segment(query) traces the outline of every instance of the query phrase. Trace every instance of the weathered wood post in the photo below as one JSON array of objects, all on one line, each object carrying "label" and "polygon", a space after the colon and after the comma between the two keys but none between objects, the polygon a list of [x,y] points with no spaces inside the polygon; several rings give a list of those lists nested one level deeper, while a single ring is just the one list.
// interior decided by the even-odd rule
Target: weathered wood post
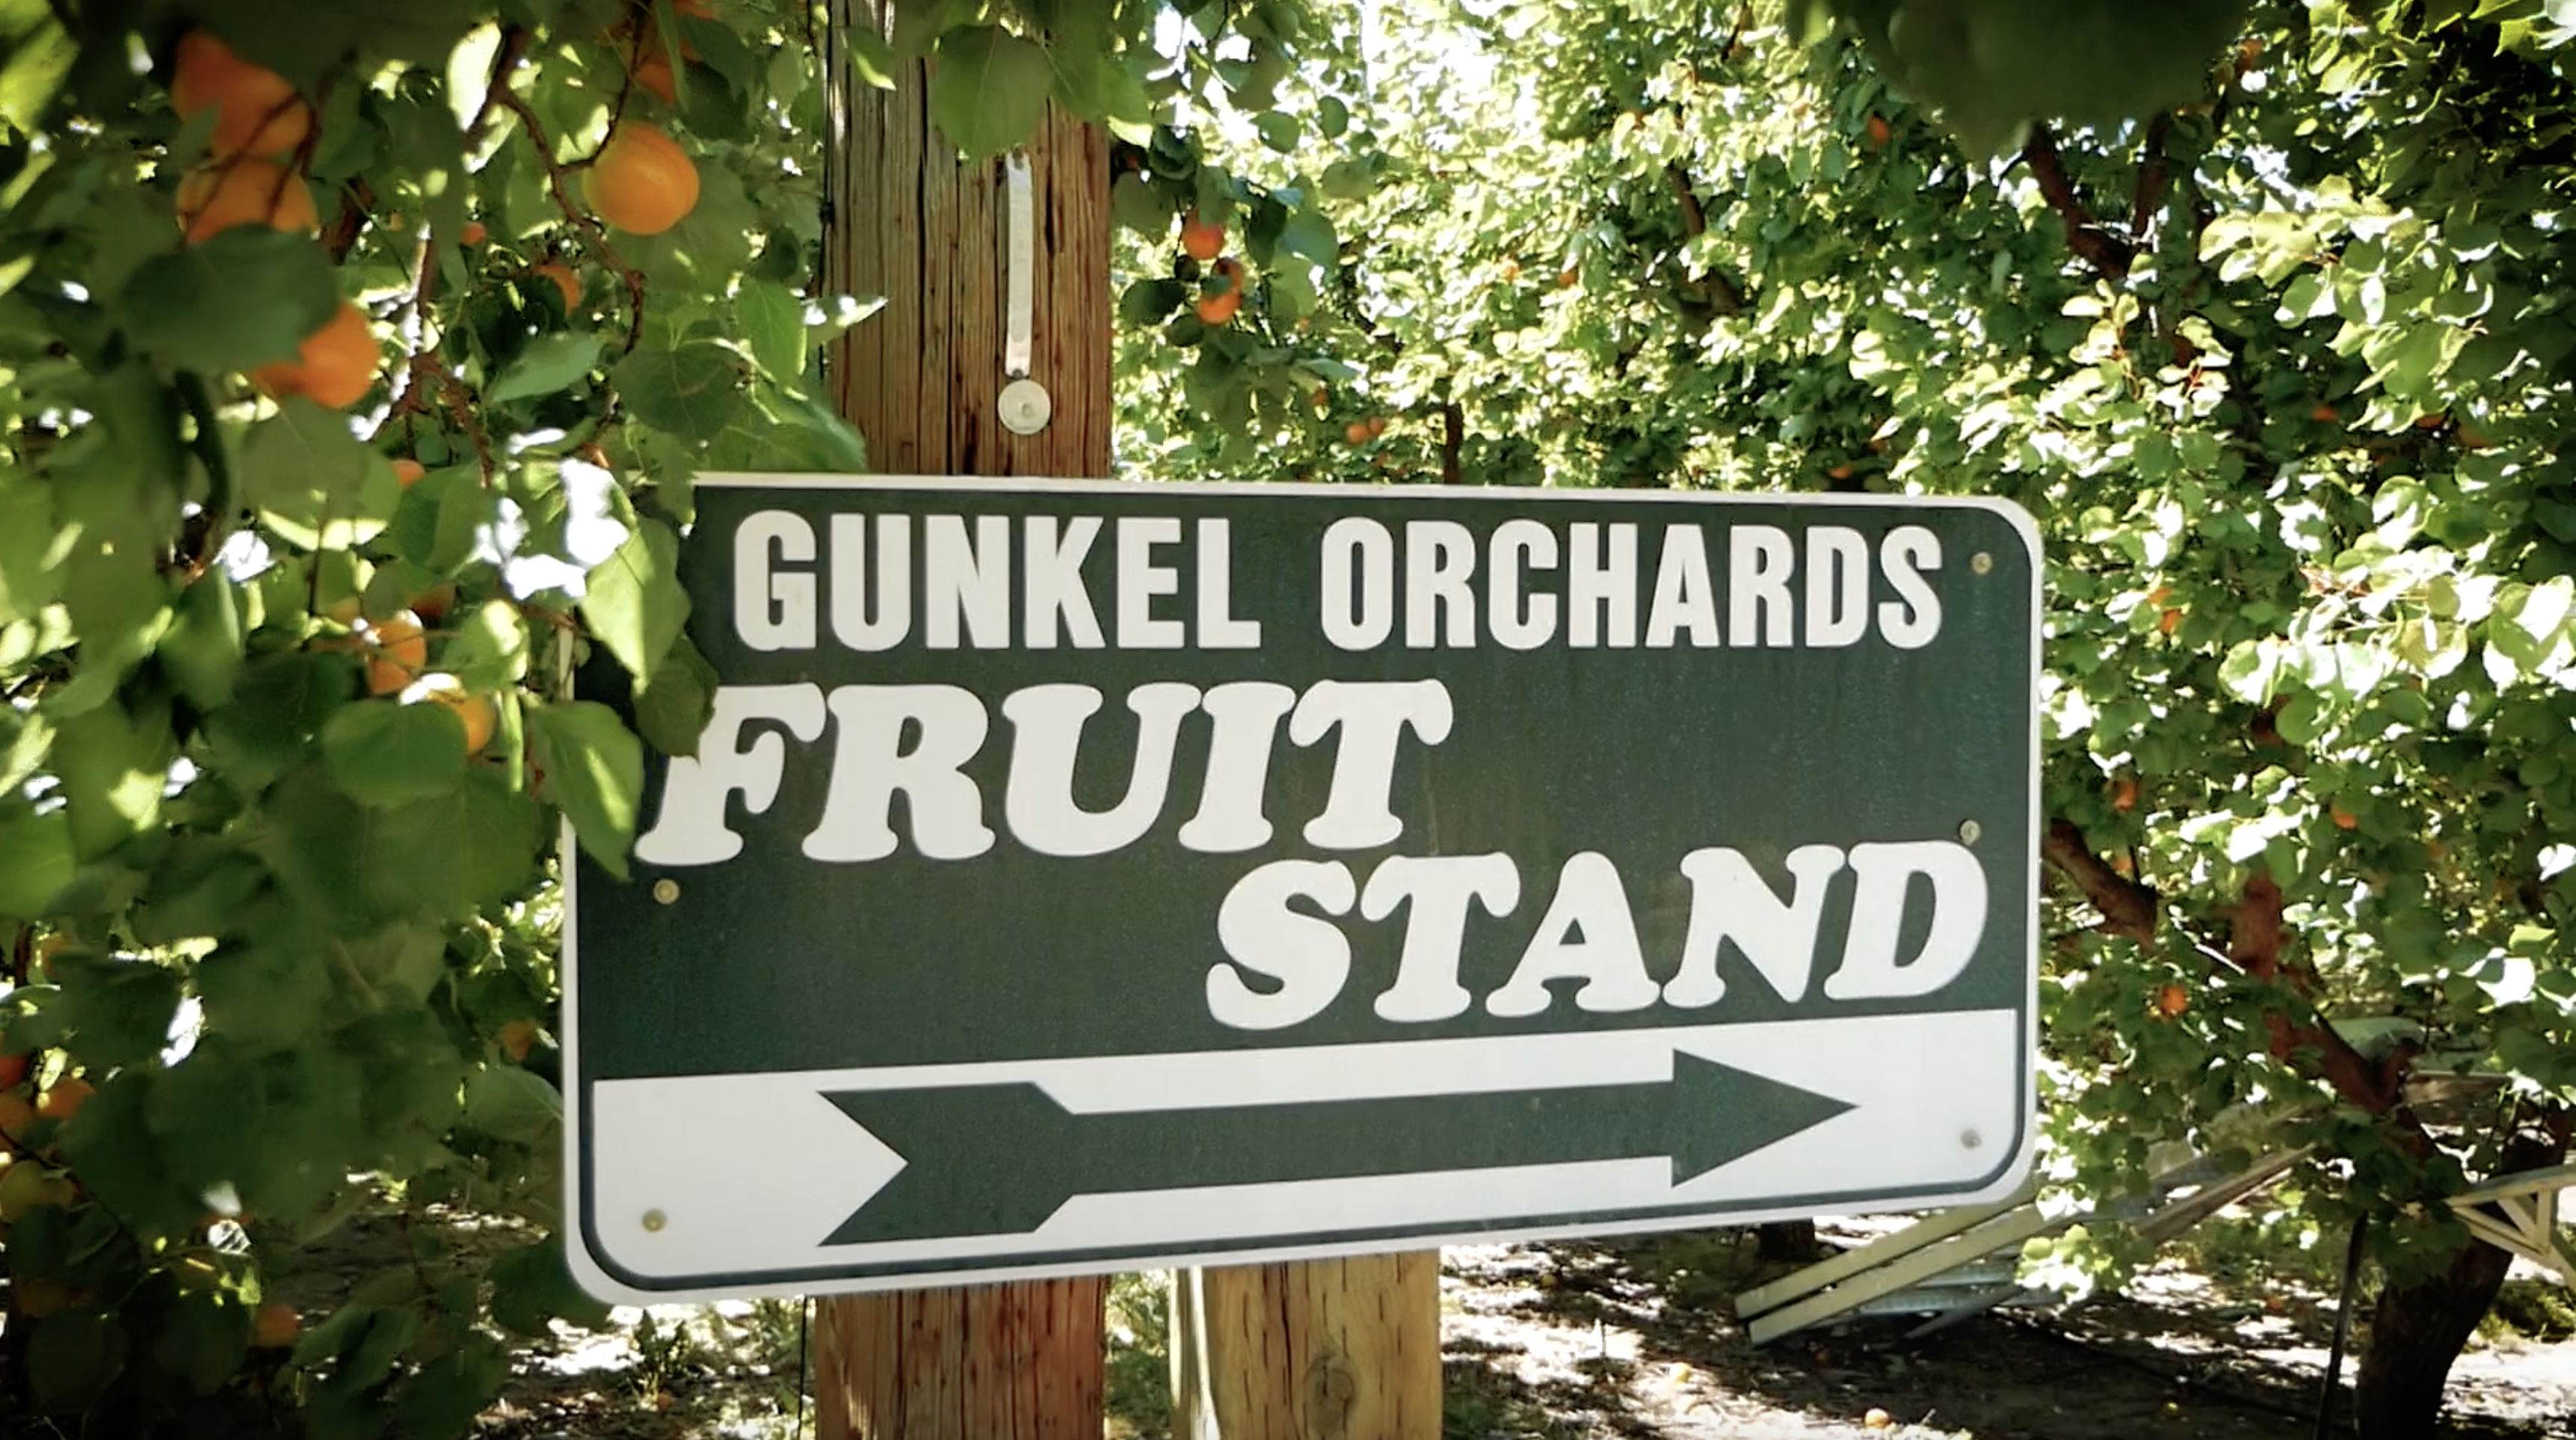
[{"label": "weathered wood post", "polygon": [[[855,81],[837,40],[845,26],[885,24],[873,0],[834,0],[824,61],[831,91],[825,277],[833,293],[885,296],[886,308],[847,334],[827,357],[836,405],[866,436],[871,467],[881,473],[1097,477],[1109,474],[1110,397],[1109,166],[1105,133],[1052,111],[1026,150],[1033,205],[1030,375],[1051,397],[1052,419],[1034,435],[1015,434],[1002,423],[1008,206],[1004,161],[963,164],[929,119],[924,67],[917,63],[892,93]],[[1098,1440],[1102,1429],[1102,1280],[1097,1277],[832,1299],[819,1306],[815,1340],[818,1428],[822,1440]]]},{"label": "weathered wood post", "polygon": [[1442,1426],[1438,1251],[1182,1271],[1177,1278],[1172,1335],[1176,1440],[1437,1440]]}]

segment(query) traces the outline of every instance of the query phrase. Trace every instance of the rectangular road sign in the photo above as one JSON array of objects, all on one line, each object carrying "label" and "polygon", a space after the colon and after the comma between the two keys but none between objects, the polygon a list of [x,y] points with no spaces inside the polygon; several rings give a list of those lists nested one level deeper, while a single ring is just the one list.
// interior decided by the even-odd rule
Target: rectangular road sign
[{"label": "rectangular road sign", "polygon": [[[600,1296],[634,1301],[853,1290],[1721,1223],[2000,1197],[2029,1170],[2034,1097],[2039,545],[2027,515],[2002,502],[1891,497],[737,475],[701,477],[681,560],[693,638],[722,682],[696,757],[651,764],[629,880],[567,857],[566,1124],[576,1273]],[[627,704],[614,676],[589,675],[584,694]]]}]

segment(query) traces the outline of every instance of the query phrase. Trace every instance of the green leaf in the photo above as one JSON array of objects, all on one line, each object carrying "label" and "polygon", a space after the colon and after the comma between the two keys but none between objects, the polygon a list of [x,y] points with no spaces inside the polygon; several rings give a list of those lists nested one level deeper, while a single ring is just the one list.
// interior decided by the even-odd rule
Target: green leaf
[{"label": "green leaf", "polygon": [[243,442],[240,469],[243,499],[261,512],[264,522],[289,542],[307,549],[345,549],[373,538],[393,516],[404,493],[388,459],[360,443],[351,432],[348,417],[298,396],[281,401],[277,414],[253,427]]},{"label": "green leaf", "polygon": [[236,585],[217,569],[195,579],[181,592],[172,624],[156,647],[161,667],[190,703],[202,711],[215,709],[229,700],[244,659],[244,637]]},{"label": "green leaf", "polygon": [[330,259],[312,237],[253,225],[231,227],[201,242],[157,255],[137,266],[120,300],[127,331],[137,345],[160,354],[176,367],[210,373],[240,371],[295,357],[301,343],[336,312],[341,300]]},{"label": "green leaf", "polygon": [[510,1374],[510,1363],[499,1342],[488,1335],[472,1334],[455,1351],[424,1363],[416,1373],[403,1379],[395,1393],[396,1433],[406,1436],[448,1436],[468,1434],[477,1415],[499,1395]]},{"label": "green leaf", "polygon": [[788,388],[797,388],[804,376],[807,351],[803,301],[779,284],[745,280],[734,300],[737,325],[754,359],[772,381]]},{"label": "green leaf", "polygon": [[130,714],[112,701],[62,723],[52,753],[69,811],[75,857],[83,863],[99,859],[159,823],[174,745],[165,713]]},{"label": "green leaf", "polygon": [[79,56],[79,47],[48,8],[32,3],[12,7],[4,26],[7,43],[0,48],[0,119],[24,133],[38,133],[58,88]]},{"label": "green leaf", "polygon": [[671,349],[641,349],[617,365],[611,376],[621,399],[636,418],[653,427],[702,442],[717,436],[740,406],[738,360],[720,346],[700,340]]},{"label": "green leaf", "polygon": [[592,702],[568,702],[532,708],[529,723],[545,791],[570,819],[583,850],[620,880],[628,877],[627,857],[633,840],[644,781],[643,744],[608,707]]},{"label": "green leaf", "polygon": [[335,711],[323,727],[321,739],[330,777],[340,789],[366,806],[385,808],[445,793],[460,780],[467,762],[464,723],[449,706],[433,703],[405,704],[381,698],[362,701]]},{"label": "green leaf", "polygon": [[24,1360],[27,1378],[39,1407],[50,1414],[69,1415],[85,1410],[105,1393],[124,1367],[129,1343],[116,1318],[102,1312],[84,1310],[61,1313],[36,1324],[30,1334]]},{"label": "green leaf", "polygon": [[1133,282],[1122,291],[1118,303],[1118,316],[1122,325],[1141,330],[1159,324],[1187,301],[1189,291],[1180,281],[1161,278],[1149,278]]},{"label": "green leaf", "polygon": [[1294,152],[1301,138],[1301,127],[1294,117],[1284,112],[1274,110],[1262,114],[1255,122],[1255,131],[1264,145],[1273,150],[1285,154]]},{"label": "green leaf", "polygon": [[553,394],[574,385],[596,365],[602,346],[597,336],[585,331],[558,331],[539,336],[518,353],[485,390],[484,401],[495,404]]},{"label": "green leaf", "polygon": [[516,1066],[488,1065],[471,1073],[465,1085],[464,1116],[466,1123],[497,1138],[527,1144],[547,1142],[561,1124],[563,1113],[561,1093],[541,1076]]},{"label": "green leaf", "polygon": [[455,624],[454,633],[435,656],[433,669],[455,676],[465,689],[478,694],[499,690],[524,678],[527,669],[529,638],[526,622],[515,605],[495,599],[487,602]]},{"label": "green leaf", "polygon": [[970,159],[989,157],[1024,142],[1034,133],[1054,85],[1054,73],[1043,48],[994,26],[973,26],[951,30],[937,41],[931,78],[930,111],[935,125]]},{"label": "green leaf", "polygon": [[1301,256],[1320,265],[1332,266],[1338,261],[1339,241],[1329,217],[1313,207],[1301,207],[1292,213],[1282,231],[1279,240],[1280,247],[1290,253]]},{"label": "green leaf", "polygon": [[0,918],[34,919],[44,914],[49,902],[70,882],[77,868],[69,814],[59,809],[41,815],[20,807],[0,806]]},{"label": "green leaf", "polygon": [[154,1362],[179,1377],[200,1396],[213,1395],[239,1369],[248,1352],[252,1326],[252,1311],[223,1293],[212,1291],[182,1291],[153,1341]]},{"label": "green leaf", "polygon": [[52,968],[62,990],[60,1019],[71,1028],[74,1050],[90,1064],[103,1070],[135,1065],[163,1051],[182,994],[177,973],[149,961],[66,955],[57,957]]},{"label": "green leaf", "polygon": [[2222,662],[2219,673],[2221,681],[2231,695],[2247,704],[2260,705],[2268,703],[2273,693],[2280,661],[2277,642],[2267,638],[2242,641],[2232,648]]},{"label": "green leaf", "polygon": [[846,26],[840,34],[841,48],[853,74],[864,84],[882,90],[895,89],[895,59],[891,48],[882,36],[865,26]]},{"label": "green leaf", "polygon": [[206,733],[214,759],[236,788],[255,794],[303,758],[307,745],[334,709],[348,700],[357,683],[358,662],[349,654],[293,651],[256,660],[245,668],[236,684],[233,701],[206,717]]},{"label": "green leaf", "polygon": [[678,539],[664,523],[645,517],[614,553],[588,573],[579,610],[594,636],[640,681],[647,681],[684,628],[690,611],[690,599],[677,577]]},{"label": "green leaf", "polygon": [[1169,199],[1159,192],[1138,173],[1127,172],[1119,174],[1110,187],[1112,216],[1114,223],[1160,241],[1169,235],[1174,208]]},{"label": "green leaf", "polygon": [[585,1329],[603,1329],[612,1322],[609,1307],[582,1290],[569,1271],[560,1237],[550,1236],[541,1242],[505,1252],[494,1259],[487,1274],[494,1287],[492,1314],[496,1321],[519,1334],[535,1337],[549,1336],[551,1322],[559,1319]]},{"label": "green leaf", "polygon": [[1327,95],[1318,102],[1318,128],[1326,139],[1339,139],[1348,129],[1349,113],[1346,105],[1339,99]]},{"label": "green leaf", "polygon": [[721,678],[684,633],[654,670],[650,679],[634,699],[637,727],[643,739],[656,750],[669,756],[693,756],[713,711],[714,697]]}]

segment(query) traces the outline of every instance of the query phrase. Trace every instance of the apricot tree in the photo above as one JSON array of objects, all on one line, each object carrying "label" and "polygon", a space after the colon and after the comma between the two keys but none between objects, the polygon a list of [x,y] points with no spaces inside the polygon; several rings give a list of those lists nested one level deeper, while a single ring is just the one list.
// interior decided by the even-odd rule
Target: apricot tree
[{"label": "apricot tree", "polygon": [[[1243,210],[1285,209],[1281,241],[1222,336],[1189,320],[1121,335],[1134,456],[1150,474],[1484,484],[1617,484],[2005,494],[2037,515],[2048,545],[2046,1102],[2055,1182],[2104,1201],[2136,1187],[2160,1141],[2243,1155],[2252,1145],[2313,1144],[2289,1191],[2310,1232],[2341,1236],[2366,1215],[2381,1285],[2360,1370],[2366,1435],[2427,1434],[2448,1365],[2505,1275],[2505,1253],[2471,1239],[2444,1197],[2565,1155],[2576,1088],[2576,628],[2576,333],[2567,281],[2576,32],[2537,0],[2470,7],[2156,7],[2157,37],[2117,39],[2131,6],[1849,0],[1850,28],[1809,39],[1798,7],[1500,3],[1451,19],[1385,6],[1296,80],[1303,131],[1221,111],[1139,148],[1146,179],[1218,169]],[[1153,313],[1196,262],[1150,210],[1126,248],[1134,306]],[[2066,1261],[2111,1268],[2131,1254],[2108,1225],[2068,1243]]]}]

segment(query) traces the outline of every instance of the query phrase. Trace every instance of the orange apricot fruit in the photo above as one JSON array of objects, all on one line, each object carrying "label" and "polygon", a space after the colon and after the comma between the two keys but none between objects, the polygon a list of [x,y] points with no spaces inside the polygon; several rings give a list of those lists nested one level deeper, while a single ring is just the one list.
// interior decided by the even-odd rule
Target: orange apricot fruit
[{"label": "orange apricot fruit", "polygon": [[184,122],[211,107],[218,113],[208,153],[218,159],[243,154],[272,155],[300,146],[312,131],[312,109],[290,83],[274,71],[241,58],[223,40],[208,31],[197,28],[180,39],[169,90],[173,110]]}]

